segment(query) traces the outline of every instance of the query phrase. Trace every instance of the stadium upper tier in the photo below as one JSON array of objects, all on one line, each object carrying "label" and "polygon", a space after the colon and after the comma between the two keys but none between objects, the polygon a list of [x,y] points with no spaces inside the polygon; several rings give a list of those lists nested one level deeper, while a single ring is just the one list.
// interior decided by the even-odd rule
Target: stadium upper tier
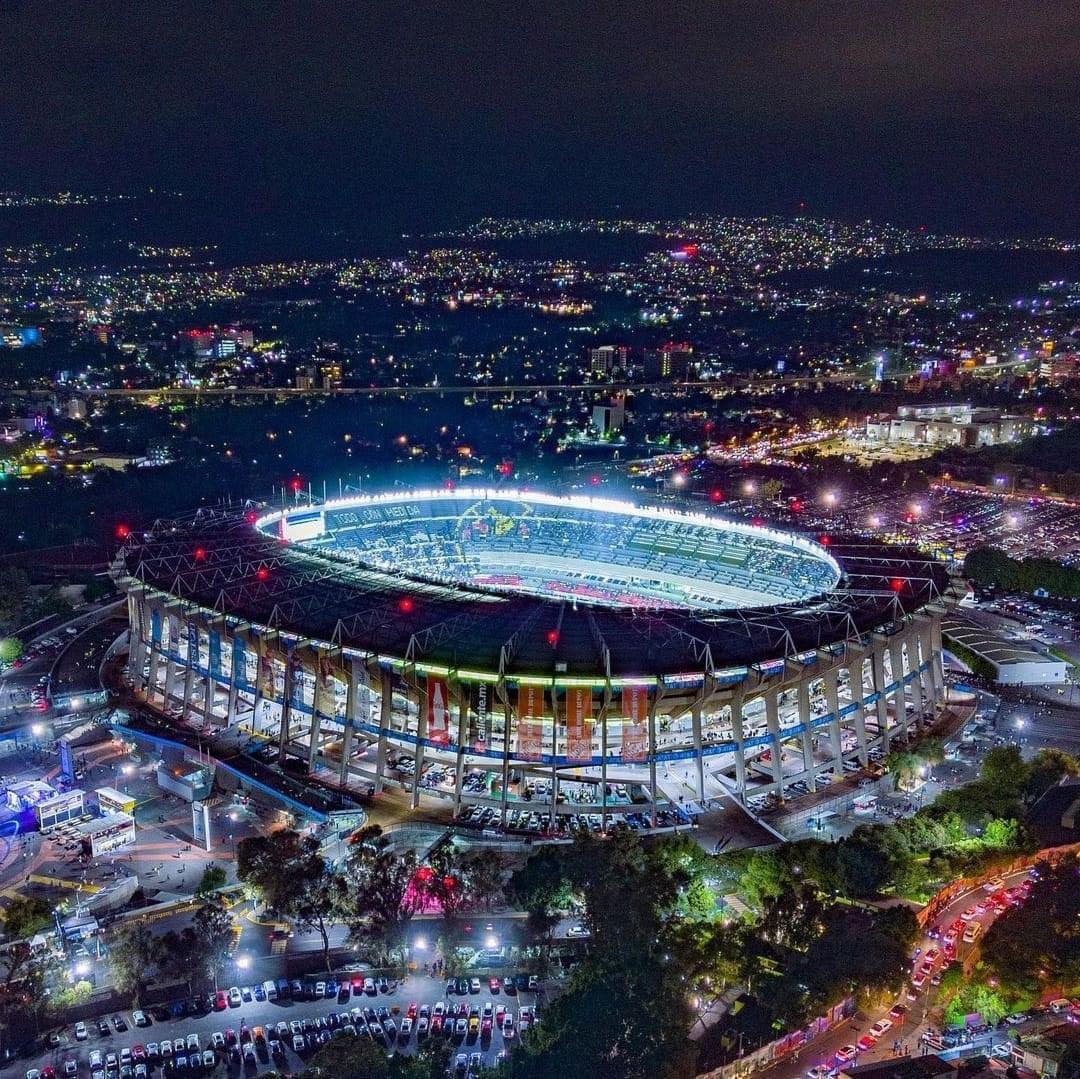
[{"label": "stadium upper tier", "polygon": [[[757,607],[806,599],[835,587],[840,569],[822,548],[790,536],[713,519],[643,511],[633,507],[601,508],[566,500],[546,502],[521,496],[461,497],[456,495],[327,510],[316,520],[286,520],[285,537],[314,549],[334,551],[367,566],[441,582],[618,607],[698,608]],[[267,523],[269,530],[280,529],[279,519]]]},{"label": "stadium upper tier", "polygon": [[438,491],[393,493],[248,516],[204,511],[131,539],[124,552],[124,573],[148,586],[234,619],[377,654],[470,669],[522,674],[648,675],[743,665],[791,656],[871,631],[941,596],[948,580],[943,566],[912,551],[832,537],[821,543],[800,536],[720,519],[599,499],[571,498],[531,492]]}]

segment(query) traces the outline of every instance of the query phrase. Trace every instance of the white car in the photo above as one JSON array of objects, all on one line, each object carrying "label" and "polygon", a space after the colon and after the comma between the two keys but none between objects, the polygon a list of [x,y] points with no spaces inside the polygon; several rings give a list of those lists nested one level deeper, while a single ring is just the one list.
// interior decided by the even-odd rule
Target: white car
[{"label": "white car", "polygon": [[159,1048],[159,1052],[163,1058],[171,1057],[173,1052],[173,1046],[171,1040],[167,1039],[163,1039],[160,1043]]},{"label": "white car", "polygon": [[872,1025],[869,1032],[875,1039],[880,1039],[892,1026],[892,1021],[886,1018],[883,1018]]},{"label": "white car", "polygon": [[228,991],[228,999],[230,1007],[239,1007],[242,1003],[242,997],[240,989],[237,987],[231,987]]},{"label": "white car", "polygon": [[504,1038],[509,1039],[514,1037],[514,1016],[508,1013],[503,1020],[502,1031]]},{"label": "white car", "polygon": [[186,1043],[186,1047],[189,1053],[200,1051],[200,1042],[199,1035],[195,1033],[187,1035]]},{"label": "white car", "polygon": [[98,1068],[103,1067],[103,1060],[101,1050],[95,1049],[89,1053],[89,1066],[92,1068]]},{"label": "white car", "polygon": [[78,1041],[86,1040],[88,1036],[88,1031],[85,1022],[79,1021],[75,1026],[75,1036]]},{"label": "white car", "polygon": [[133,1023],[138,1027],[146,1027],[150,1025],[148,1020],[144,1012],[140,1010],[137,1010],[132,1013]]},{"label": "white car", "polygon": [[224,1050],[226,1047],[224,1032],[216,1031],[211,1034],[211,1045],[213,1049],[219,1049]]},{"label": "white car", "polygon": [[216,1060],[215,1053],[210,1049],[206,1049],[202,1055],[202,1062],[204,1069],[210,1070],[215,1066]]}]

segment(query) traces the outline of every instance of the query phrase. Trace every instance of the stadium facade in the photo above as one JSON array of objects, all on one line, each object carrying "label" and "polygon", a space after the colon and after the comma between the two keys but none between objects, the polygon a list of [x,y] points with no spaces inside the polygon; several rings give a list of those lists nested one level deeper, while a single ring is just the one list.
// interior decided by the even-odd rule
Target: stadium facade
[{"label": "stadium facade", "polygon": [[128,674],[136,694],[180,722],[210,730],[239,727],[305,767],[318,780],[366,791],[402,787],[417,807],[424,798],[493,806],[495,824],[525,807],[555,814],[653,814],[733,792],[743,800],[819,787],[881,755],[928,724],[944,697],[940,626],[950,585],[944,566],[914,551],[841,536],[804,537],[709,516],[607,500],[498,489],[391,493],[259,512],[202,511],[131,537],[116,559],[114,575],[127,592],[130,624]]}]

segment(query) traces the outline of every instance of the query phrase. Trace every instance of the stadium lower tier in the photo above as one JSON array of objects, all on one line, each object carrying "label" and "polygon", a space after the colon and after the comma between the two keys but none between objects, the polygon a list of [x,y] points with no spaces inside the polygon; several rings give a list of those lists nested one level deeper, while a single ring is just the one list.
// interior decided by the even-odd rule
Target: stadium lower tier
[{"label": "stadium lower tier", "polygon": [[729,793],[748,803],[818,788],[905,743],[931,722],[944,696],[939,609],[930,607],[876,633],[792,658],[768,660],[747,668],[628,679],[500,678],[492,672],[456,671],[312,644],[265,629],[188,611],[151,591],[130,590],[128,676],[137,695],[178,723],[206,731],[228,729],[248,734],[252,746],[271,747],[282,764],[293,760],[317,779],[367,794],[398,786],[409,793],[414,808],[424,799],[450,801],[458,814],[471,805],[492,806],[503,823],[523,805],[551,813],[654,814],[667,803],[688,808]]}]

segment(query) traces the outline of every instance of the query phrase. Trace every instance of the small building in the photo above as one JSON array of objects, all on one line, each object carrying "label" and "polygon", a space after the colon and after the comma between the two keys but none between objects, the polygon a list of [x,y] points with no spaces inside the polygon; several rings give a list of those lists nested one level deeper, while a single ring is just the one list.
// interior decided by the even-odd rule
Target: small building
[{"label": "small building", "polygon": [[84,792],[80,789],[74,789],[40,801],[35,805],[34,811],[40,831],[48,831],[58,826],[81,818],[85,813]]},{"label": "small building", "polygon": [[134,843],[136,834],[134,817],[126,813],[116,813],[97,818],[78,826],[77,830],[84,848],[88,850],[91,856],[96,857]]},{"label": "small building", "polygon": [[1031,644],[1010,639],[971,620],[953,616],[943,620],[942,631],[947,649],[952,647],[961,659],[972,657],[986,666],[988,672],[999,685],[1014,685],[1060,684],[1067,681],[1068,665],[1065,660],[1038,650]]},{"label": "small building", "polygon": [[179,796],[186,801],[204,800],[209,797],[213,783],[213,772],[204,767],[185,764],[174,768],[162,763],[156,769],[157,782],[159,787]]},{"label": "small building", "polygon": [[1036,1034],[1022,1036],[1012,1047],[1012,1064],[1041,1076],[1055,1077],[1073,1074],[1080,1059],[1080,1026],[1073,1024],[1060,1024]]},{"label": "small building", "polygon": [[136,803],[136,799],[132,796],[120,792],[110,787],[103,787],[94,791],[102,815],[110,815],[116,813],[133,814]]},{"label": "small building", "polygon": [[33,807],[42,802],[54,798],[57,792],[50,784],[37,780],[31,780],[14,783],[6,788],[6,803],[8,808],[17,811]]}]

